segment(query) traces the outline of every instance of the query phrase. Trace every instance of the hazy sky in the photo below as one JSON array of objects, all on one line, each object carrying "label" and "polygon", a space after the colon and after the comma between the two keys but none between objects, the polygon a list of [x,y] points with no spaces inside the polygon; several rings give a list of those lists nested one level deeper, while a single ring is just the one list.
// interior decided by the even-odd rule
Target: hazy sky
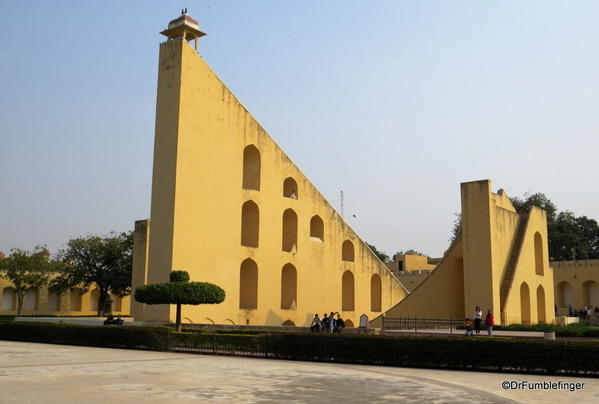
[{"label": "hazy sky", "polygon": [[149,217],[155,109],[159,33],[185,6],[208,35],[200,41],[200,53],[232,91],[337,209],[340,189],[345,192],[345,214],[360,237],[391,254],[400,249],[414,248],[438,257],[446,248],[455,213],[460,210],[459,182],[489,178],[511,195],[542,191],[562,209],[599,219],[599,98],[599,2],[595,1],[297,1],[16,1],[0,0],[0,18],[3,25],[0,55],[0,251],[46,243],[53,253],[70,238],[89,233],[131,230],[134,220]]}]

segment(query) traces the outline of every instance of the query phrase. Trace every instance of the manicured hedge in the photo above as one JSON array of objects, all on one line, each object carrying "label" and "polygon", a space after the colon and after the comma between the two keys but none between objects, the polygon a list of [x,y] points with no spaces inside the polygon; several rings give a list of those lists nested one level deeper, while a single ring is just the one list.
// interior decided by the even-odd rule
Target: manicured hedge
[{"label": "manicured hedge", "polygon": [[354,335],[313,333],[272,333],[255,335],[251,330],[247,334],[239,333],[171,332],[166,328],[127,326],[87,326],[59,324],[15,322],[11,323],[0,323],[0,339],[9,340],[120,348],[159,350],[194,350],[206,353],[237,355],[248,355],[278,359],[318,361],[392,366],[487,371],[580,375],[599,377],[599,341],[554,341],[485,337],[446,337]]},{"label": "manicured hedge", "polygon": [[513,324],[506,326],[495,326],[493,330],[508,331],[534,331],[547,332],[552,331],[556,333],[556,336],[565,337],[582,337],[599,338],[599,327],[595,326],[590,326],[583,323],[575,323],[564,326],[549,324],[537,324],[533,325]]},{"label": "manicured hedge", "polygon": [[125,348],[163,351],[167,349],[167,343],[168,329],[159,327],[119,326],[89,326],[66,324],[13,322],[11,323],[0,323],[0,340],[5,340],[48,343],[117,348]]},{"label": "manicured hedge", "polygon": [[143,285],[136,288],[134,295],[136,301],[151,304],[187,304],[191,305],[221,303],[225,297],[225,293],[223,289],[213,284],[204,282],[170,282],[168,283],[162,283]]},{"label": "manicured hedge", "polygon": [[250,334],[215,334],[193,333],[171,333],[169,336],[169,348],[173,349],[177,347],[198,348],[224,351],[262,352],[257,336]]},{"label": "manicured hedge", "polygon": [[581,342],[510,339],[479,337],[475,338],[457,337],[411,337],[347,335],[289,334],[264,334],[257,337],[269,356],[280,359],[328,361],[334,362],[413,367],[487,371],[499,371],[553,374],[567,373],[599,376],[599,342]]}]

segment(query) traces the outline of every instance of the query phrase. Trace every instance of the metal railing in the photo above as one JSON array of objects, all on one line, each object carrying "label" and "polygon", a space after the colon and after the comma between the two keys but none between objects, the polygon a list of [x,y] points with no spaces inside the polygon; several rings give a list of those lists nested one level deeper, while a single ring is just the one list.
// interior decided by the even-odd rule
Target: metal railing
[{"label": "metal railing", "polygon": [[456,333],[461,333],[464,331],[458,330],[458,326],[464,326],[464,319],[447,319],[429,318],[407,317],[395,318],[383,317],[382,322],[382,331],[393,331],[419,333],[447,333],[451,334]]}]

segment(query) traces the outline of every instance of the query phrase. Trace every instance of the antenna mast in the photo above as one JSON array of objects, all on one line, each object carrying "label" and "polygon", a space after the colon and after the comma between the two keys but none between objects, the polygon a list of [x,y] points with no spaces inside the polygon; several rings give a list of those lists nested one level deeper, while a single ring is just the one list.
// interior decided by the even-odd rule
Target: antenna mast
[{"label": "antenna mast", "polygon": [[342,189],[340,192],[340,212],[343,219],[344,216],[344,193]]}]

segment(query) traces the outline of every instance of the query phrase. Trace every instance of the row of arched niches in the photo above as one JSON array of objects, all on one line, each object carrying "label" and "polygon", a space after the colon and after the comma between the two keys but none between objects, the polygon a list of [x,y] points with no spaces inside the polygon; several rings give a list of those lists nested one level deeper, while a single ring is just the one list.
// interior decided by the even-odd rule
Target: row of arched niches
[{"label": "row of arched niches", "polygon": [[[239,308],[247,310],[258,309],[258,265],[252,258],[246,258],[240,266],[240,293]],[[259,247],[260,208],[255,201],[248,199],[242,204],[241,225],[241,245],[255,248]],[[247,145],[243,153],[243,174],[242,189],[260,191],[261,177],[261,153],[255,145]],[[298,270],[292,263],[287,263],[281,269],[281,309],[294,310],[297,306]],[[287,208],[282,213],[282,223],[281,246],[282,251],[296,253],[298,236],[298,214],[291,208]],[[342,274],[341,281],[342,296],[341,311],[354,311],[355,303],[355,288],[354,275],[349,269]],[[371,312],[381,311],[382,301],[382,288],[381,277],[375,273],[371,277]],[[310,220],[309,233],[308,237],[311,241],[324,244],[325,224],[320,215],[313,215]],[[290,176],[283,180],[282,197],[297,200],[302,196],[299,194],[296,180]],[[345,239],[341,247],[341,261],[353,262],[355,257],[353,241]]]}]

